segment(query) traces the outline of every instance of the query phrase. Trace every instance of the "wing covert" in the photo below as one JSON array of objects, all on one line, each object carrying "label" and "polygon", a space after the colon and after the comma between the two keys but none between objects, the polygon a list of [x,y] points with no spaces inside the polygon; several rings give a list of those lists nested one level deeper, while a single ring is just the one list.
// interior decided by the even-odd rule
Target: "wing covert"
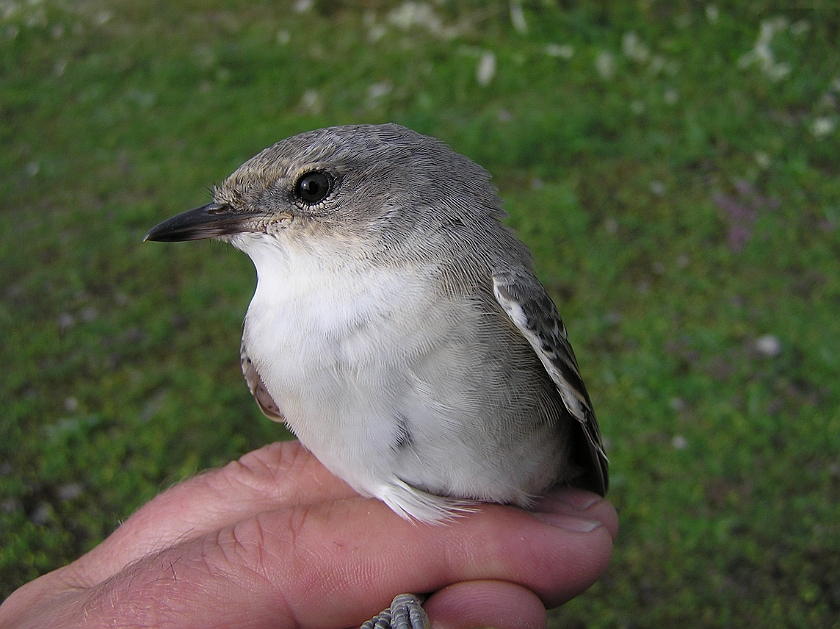
[{"label": "wing covert", "polygon": [[494,295],[506,314],[531,345],[555,385],[567,410],[579,423],[589,455],[589,460],[584,473],[583,485],[603,495],[608,491],[608,460],[604,451],[600,432],[588,393],[582,380],[573,350],[568,340],[566,329],[554,304],[539,281],[525,268],[498,272],[493,275]]}]

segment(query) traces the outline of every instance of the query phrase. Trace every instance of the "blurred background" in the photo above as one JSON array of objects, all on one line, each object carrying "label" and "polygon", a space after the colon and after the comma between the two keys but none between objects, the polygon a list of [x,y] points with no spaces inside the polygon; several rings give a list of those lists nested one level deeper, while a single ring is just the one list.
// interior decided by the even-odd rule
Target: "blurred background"
[{"label": "blurred background", "polygon": [[550,616],[553,627],[840,627],[840,55],[840,11],[836,2],[512,0],[508,2],[296,0],[290,2],[86,0],[1,0],[0,5],[0,402],[0,596],[91,549],[143,502],[180,479],[288,435],[260,414],[239,374],[240,326],[256,280],[250,261],[231,247],[213,242],[162,245],[141,240],[157,221],[210,200],[208,189],[260,149],[288,135],[325,125],[393,121],[442,139],[492,172],[510,215],[510,223],[536,254],[538,273],[564,316],[607,441],[614,501],[622,522],[611,567],[599,584]]}]

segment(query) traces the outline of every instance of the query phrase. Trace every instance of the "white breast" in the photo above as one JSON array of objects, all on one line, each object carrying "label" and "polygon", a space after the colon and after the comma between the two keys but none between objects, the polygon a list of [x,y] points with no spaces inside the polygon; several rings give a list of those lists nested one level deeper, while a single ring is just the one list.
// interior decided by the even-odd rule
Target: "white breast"
[{"label": "white breast", "polygon": [[[294,433],[326,465],[364,494],[377,495],[377,486],[393,464],[388,458],[387,445],[398,441],[400,428],[393,415],[398,401],[409,387],[407,364],[424,349],[407,313],[434,308],[434,298],[417,278],[423,275],[415,270],[363,267],[338,258],[333,250],[293,249],[285,243],[282,250],[273,238],[256,235],[238,235],[234,244],[248,253],[257,268],[258,284],[246,317],[244,334],[250,357]],[[378,465],[360,465],[359,461],[380,461]]]}]

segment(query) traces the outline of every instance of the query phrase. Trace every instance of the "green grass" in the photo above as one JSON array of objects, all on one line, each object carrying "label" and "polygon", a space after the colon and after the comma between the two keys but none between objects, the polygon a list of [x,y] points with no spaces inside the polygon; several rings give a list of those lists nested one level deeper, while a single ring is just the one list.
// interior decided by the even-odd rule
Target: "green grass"
[{"label": "green grass", "polygon": [[[536,254],[539,273],[563,312],[608,443],[614,500],[623,524],[609,572],[589,591],[551,616],[557,627],[840,627],[840,177],[840,11],[831,3],[645,1],[634,3],[524,1],[527,33],[513,28],[507,3],[432,1],[442,31],[429,22],[400,27],[399,2],[320,0],[301,13],[291,3],[22,1],[0,3],[0,318],[4,339],[0,346],[0,596],[90,549],[138,506],[175,481],[283,436],[256,410],[238,371],[240,324],[253,289],[254,273],[246,257],[220,243],[142,244],[145,231],[162,218],[206,202],[208,188],[261,148],[298,131],[331,124],[395,121],[443,139],[493,172],[515,227]],[[485,51],[495,53],[496,74],[480,86],[475,71]],[[772,58],[749,62],[764,22]],[[780,353],[768,357],[755,344],[765,334],[780,341]]]}]

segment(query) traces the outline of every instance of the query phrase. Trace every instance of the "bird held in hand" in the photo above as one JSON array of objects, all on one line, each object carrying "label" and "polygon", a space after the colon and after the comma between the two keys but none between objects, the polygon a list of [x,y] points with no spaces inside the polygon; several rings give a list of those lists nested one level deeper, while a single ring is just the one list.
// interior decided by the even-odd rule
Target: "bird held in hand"
[{"label": "bird held in hand", "polygon": [[249,254],[257,270],[257,288],[246,315],[241,350],[243,373],[263,413],[286,424],[325,466],[363,495],[380,499],[401,516],[428,523],[448,520],[475,500],[528,506],[551,486],[565,483],[606,494],[609,473],[596,419],[561,318],[533,271],[530,252],[501,221],[506,214],[485,170],[437,140],[393,124],[335,127],[303,133],[274,144],[245,163],[213,192],[213,202],[165,221],[148,232],[147,240],[176,241],[217,238]]}]

